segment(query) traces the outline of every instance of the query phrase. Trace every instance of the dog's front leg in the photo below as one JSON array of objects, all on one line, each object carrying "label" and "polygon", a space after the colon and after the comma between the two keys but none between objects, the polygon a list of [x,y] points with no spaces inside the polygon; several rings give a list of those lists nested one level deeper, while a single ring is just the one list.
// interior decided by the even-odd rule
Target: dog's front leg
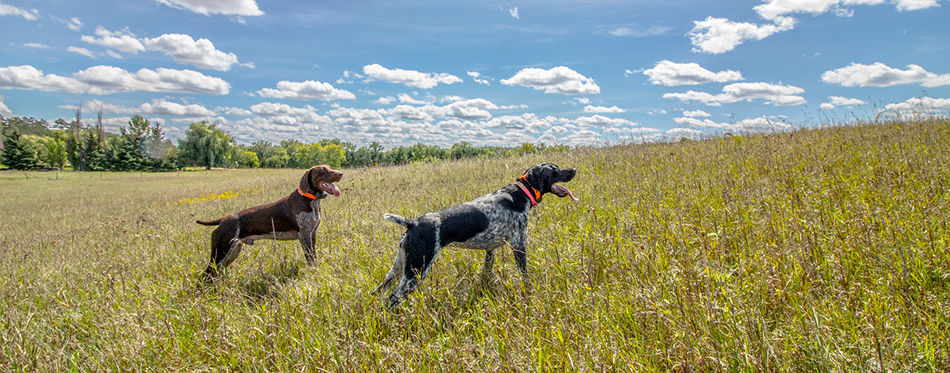
[{"label": "dog's front leg", "polygon": [[485,257],[481,275],[481,281],[483,286],[487,286],[491,282],[492,278],[492,270],[494,262],[494,248],[485,251]]},{"label": "dog's front leg", "polygon": [[521,272],[523,281],[528,281],[526,250],[526,246],[527,236],[526,232],[521,232],[511,239],[510,244],[512,248],[515,261]]},{"label": "dog's front leg", "polygon": [[321,220],[319,199],[311,202],[312,213],[300,214],[297,217],[297,224],[299,228],[298,237],[300,243],[304,251],[308,265],[313,265],[316,258],[315,246],[316,232]]},{"label": "dog's front leg", "polygon": [[317,227],[320,225],[318,219],[314,224],[310,225],[301,226],[301,229],[298,233],[298,238],[305,255],[308,265],[313,265],[316,258],[315,245],[315,239]]}]

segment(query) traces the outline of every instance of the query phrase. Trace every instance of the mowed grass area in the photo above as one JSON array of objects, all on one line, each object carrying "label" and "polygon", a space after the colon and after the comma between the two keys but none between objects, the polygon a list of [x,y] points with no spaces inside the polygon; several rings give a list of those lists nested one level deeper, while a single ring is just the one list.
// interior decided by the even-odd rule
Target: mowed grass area
[{"label": "mowed grass area", "polygon": [[[218,283],[203,287],[198,276],[209,260],[210,228],[193,223],[280,198],[294,190],[304,170],[231,170],[154,174],[2,172],[0,181],[0,371],[655,371],[949,371],[950,359],[950,122],[941,120],[814,129],[766,135],[577,150],[547,155],[348,170],[340,184],[342,197],[325,199],[316,265],[307,267],[297,241],[261,241],[247,247]],[[495,280],[484,287],[479,280],[483,252],[455,249],[443,251],[421,288],[392,313],[382,309],[383,300],[369,294],[391,265],[402,229],[381,219],[386,212],[412,217],[475,198],[511,182],[532,164],[544,161],[580,169],[571,186],[580,203],[548,196],[530,215],[528,252],[531,285],[523,285],[509,249],[496,259]]]}]

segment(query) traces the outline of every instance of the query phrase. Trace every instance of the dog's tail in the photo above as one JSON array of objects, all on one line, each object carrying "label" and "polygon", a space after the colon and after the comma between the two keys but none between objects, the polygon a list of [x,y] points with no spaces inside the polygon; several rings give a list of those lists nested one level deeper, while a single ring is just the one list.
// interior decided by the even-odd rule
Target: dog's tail
[{"label": "dog's tail", "polygon": [[196,223],[208,226],[214,226],[219,225],[222,220],[223,219],[215,219],[217,220],[207,221],[197,220],[195,221]]},{"label": "dog's tail", "polygon": [[410,228],[416,225],[416,221],[413,219],[407,219],[403,217],[396,215],[386,213],[388,214],[384,214],[384,219],[385,219],[391,222],[399,224],[407,228]]}]

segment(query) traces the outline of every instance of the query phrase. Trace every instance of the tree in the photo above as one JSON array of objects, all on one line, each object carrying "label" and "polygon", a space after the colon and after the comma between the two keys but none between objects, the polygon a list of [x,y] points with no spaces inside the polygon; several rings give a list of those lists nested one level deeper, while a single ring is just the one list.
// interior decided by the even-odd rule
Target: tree
[{"label": "tree", "polygon": [[257,153],[245,149],[245,147],[241,145],[231,147],[231,155],[232,165],[241,168],[256,168],[260,167],[260,162]]},{"label": "tree", "polygon": [[271,155],[264,159],[262,163],[262,167],[275,168],[280,168],[287,167],[290,160],[286,150],[282,147],[274,147]]},{"label": "tree", "polygon": [[37,168],[37,155],[34,146],[23,136],[18,131],[14,130],[6,134],[3,139],[4,148],[2,152],[2,163],[11,168],[19,170],[32,170]]},{"label": "tree", "polygon": [[[38,142],[42,147],[42,151],[40,155],[40,160],[50,167],[53,167],[63,171],[68,158],[68,155],[66,149],[66,144],[64,140],[64,134],[59,136],[43,137]],[[63,132],[58,133],[63,134]]]},{"label": "tree", "polygon": [[335,168],[341,167],[345,159],[345,151],[341,145],[329,143],[326,146],[317,143],[298,146],[296,150],[297,164],[301,165],[305,168],[315,165],[325,164]]},{"label": "tree", "polygon": [[356,167],[373,166],[378,164],[384,162],[385,156],[383,152],[383,147],[377,142],[373,142],[368,146],[361,147],[358,149],[346,149],[344,167]]},{"label": "tree", "polygon": [[23,135],[27,135],[46,136],[50,135],[50,130],[48,127],[48,123],[46,120],[29,117],[14,117],[6,118],[0,115],[0,130],[2,130],[2,135],[5,136],[12,131],[16,131]]},{"label": "tree", "polygon": [[297,162],[297,149],[304,144],[296,140],[284,140],[279,144],[285,151],[288,157],[288,161],[286,167],[295,168],[304,168],[310,166],[304,166]]},{"label": "tree", "polygon": [[488,149],[473,147],[469,142],[463,141],[453,145],[449,152],[452,159],[456,159],[469,158],[481,156],[481,155],[490,153]]},{"label": "tree", "polygon": [[257,158],[261,161],[260,167],[267,167],[264,161],[275,154],[277,148],[276,148],[269,142],[260,140],[251,144],[248,149],[256,154]]},{"label": "tree", "polygon": [[191,124],[185,135],[185,139],[179,141],[178,146],[183,164],[201,165],[209,169],[214,166],[223,166],[229,163],[230,149],[235,140],[230,135],[217,128],[216,124],[209,125],[204,121]]},{"label": "tree", "polygon": [[[114,171],[166,171],[175,169],[174,153],[174,145],[169,141],[163,138],[163,133],[159,124],[153,124],[140,115],[135,115],[128,121],[128,127],[121,128],[119,135],[108,140],[105,152],[105,168]],[[87,137],[87,157],[92,167],[92,157],[89,151],[92,146]],[[96,131],[86,131],[90,134]]]},{"label": "tree", "polygon": [[101,111],[99,116],[99,120],[95,128],[88,128],[81,123],[81,109],[75,110],[75,120],[68,122],[61,118],[56,120],[54,126],[65,131],[64,141],[66,146],[67,156],[69,162],[75,171],[98,171],[106,169],[106,135],[102,128],[101,117]]},{"label": "tree", "polygon": [[[151,124],[143,118],[142,119],[145,123],[145,136],[139,143],[139,150],[143,155],[146,161],[145,171],[168,171],[176,169],[177,148],[172,144],[170,140],[164,138],[164,134],[159,123],[155,123],[154,127],[149,125]],[[142,118],[140,116],[134,116],[133,121],[137,118]],[[130,122],[130,132],[132,127]]]},{"label": "tree", "polygon": [[329,144],[324,146],[323,153],[324,151],[325,160],[324,164],[328,165],[334,168],[340,168],[345,160],[345,151],[343,146],[335,144]]}]

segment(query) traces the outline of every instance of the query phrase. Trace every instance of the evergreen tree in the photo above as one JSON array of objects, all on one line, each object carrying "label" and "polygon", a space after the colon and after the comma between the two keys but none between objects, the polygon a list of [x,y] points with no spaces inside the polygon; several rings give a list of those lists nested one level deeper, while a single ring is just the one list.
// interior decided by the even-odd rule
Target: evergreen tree
[{"label": "evergreen tree", "polygon": [[27,141],[18,131],[14,130],[6,134],[3,139],[2,163],[10,168],[20,170],[33,170],[37,168],[37,155],[34,148]]}]

